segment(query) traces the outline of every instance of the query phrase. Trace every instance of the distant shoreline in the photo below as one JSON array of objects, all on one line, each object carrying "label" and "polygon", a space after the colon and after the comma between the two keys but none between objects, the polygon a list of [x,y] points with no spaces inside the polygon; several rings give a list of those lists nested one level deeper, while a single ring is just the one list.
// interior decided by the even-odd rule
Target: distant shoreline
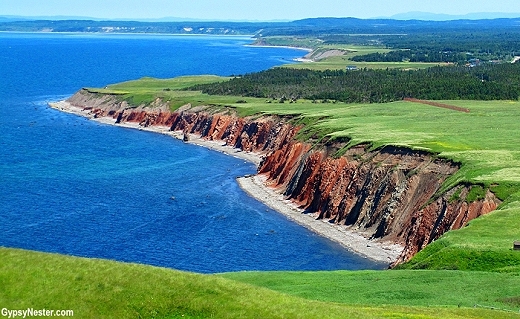
[{"label": "distant shoreline", "polygon": [[284,46],[268,45],[264,45],[248,44],[250,45],[245,45],[247,46],[263,48],[281,48],[292,49],[303,50],[308,52],[312,52],[314,50],[310,48],[301,47],[289,46]]},{"label": "distant shoreline", "polygon": [[72,31],[70,32],[62,31],[11,31],[0,30],[0,33],[23,34],[71,34],[94,35],[132,35],[155,36],[196,36],[219,37],[226,37],[241,38],[239,37],[254,39],[254,34],[233,35],[231,34],[201,34],[193,33],[195,34],[177,33],[156,33],[134,32],[86,32]]}]

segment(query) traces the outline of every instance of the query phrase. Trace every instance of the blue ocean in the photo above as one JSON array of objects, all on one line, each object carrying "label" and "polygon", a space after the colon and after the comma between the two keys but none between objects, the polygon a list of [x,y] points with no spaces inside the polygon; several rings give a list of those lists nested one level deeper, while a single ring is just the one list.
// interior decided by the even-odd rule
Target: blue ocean
[{"label": "blue ocean", "polygon": [[46,103],[64,99],[83,87],[102,87],[108,84],[149,76],[163,78],[195,74],[235,75],[262,70],[291,61],[303,55],[302,51],[282,48],[263,48],[246,46],[252,40],[246,37],[216,37],[202,36],[0,33],[0,246],[140,263],[204,273],[250,270],[297,270],[380,269],[384,267],[346,251],[337,244],[321,237],[294,223],[250,197],[238,187],[235,177],[256,172],[252,164],[198,146],[188,145],[164,135],[105,125],[49,108]]}]

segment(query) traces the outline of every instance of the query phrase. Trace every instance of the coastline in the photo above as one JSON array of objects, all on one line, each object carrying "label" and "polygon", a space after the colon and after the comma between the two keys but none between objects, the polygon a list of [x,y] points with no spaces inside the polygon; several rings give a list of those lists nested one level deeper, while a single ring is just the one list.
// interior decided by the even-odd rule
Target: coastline
[{"label": "coastline", "polygon": [[129,32],[93,32],[71,31],[16,31],[0,30],[0,33],[13,34],[52,34],[73,35],[77,34],[104,35],[135,35],[168,36],[190,36],[229,37],[234,37],[238,38],[243,37],[249,39],[255,36],[252,34],[218,34],[196,33],[191,34],[187,33],[163,33]]},{"label": "coastline", "polygon": [[302,47],[288,46],[265,45],[264,45],[248,44],[249,45],[244,45],[246,46],[262,48],[282,48],[300,50],[307,52],[307,54],[302,57],[296,58],[295,58],[291,61],[304,63],[307,62],[315,62],[311,59],[306,59],[305,56],[306,56],[314,51],[314,49]]},{"label": "coastline", "polygon": [[[278,193],[273,189],[265,185],[266,176],[260,175],[252,175],[254,176],[238,177],[237,181],[241,188],[250,196],[254,198],[293,221],[321,236],[338,243],[349,251],[371,260],[389,265],[397,260],[404,248],[400,245],[366,239],[362,234],[342,225],[333,224],[325,220],[317,220],[313,214],[304,214],[302,210],[289,200],[285,199],[283,195]],[[170,131],[168,126],[155,126],[143,127],[136,123],[120,123],[116,124],[114,119],[110,117],[95,118],[89,111],[72,105],[65,101],[49,103],[50,108],[80,116],[105,124],[163,134],[182,140],[184,132],[178,131]],[[260,153],[246,152],[228,145],[220,141],[207,140],[195,134],[190,134],[188,143],[208,148],[252,163],[258,166],[263,158]]]},{"label": "coastline", "polygon": [[[97,118],[91,115],[88,110],[86,111],[79,107],[74,106],[65,101],[59,101],[57,102],[49,103],[50,107],[57,110],[68,113],[88,118],[99,123],[121,127],[134,129],[167,135],[177,139],[182,140],[184,136],[183,132],[179,131],[170,131],[170,128],[166,126],[151,126],[145,127],[141,126],[137,123],[118,123],[116,124],[114,119],[110,117],[101,117]],[[262,157],[258,154],[243,151],[232,147],[225,144],[221,141],[212,141],[201,138],[198,134],[190,134],[187,144],[192,144],[208,148],[225,154],[231,156],[245,160],[258,166],[262,160]]]},{"label": "coastline", "polygon": [[279,193],[265,185],[266,180],[266,176],[262,175],[245,176],[237,178],[240,187],[252,197],[285,216],[289,219],[310,230],[321,236],[338,243],[349,251],[368,259],[378,262],[390,264],[397,260],[404,248],[399,245],[369,240],[358,232],[351,230],[346,225],[339,225],[331,223],[327,220],[320,220],[313,214],[305,214],[302,209]]},{"label": "coastline", "polygon": [[294,49],[301,50],[309,52],[311,52],[315,50],[311,48],[300,47],[292,46],[283,46],[269,45],[265,45],[247,44],[249,45],[244,45],[246,46],[262,48],[279,48]]}]

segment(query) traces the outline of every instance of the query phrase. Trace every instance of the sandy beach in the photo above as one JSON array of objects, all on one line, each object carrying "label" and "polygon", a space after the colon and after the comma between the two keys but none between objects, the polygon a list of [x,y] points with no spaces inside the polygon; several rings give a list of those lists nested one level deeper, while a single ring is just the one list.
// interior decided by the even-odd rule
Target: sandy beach
[{"label": "sandy beach", "polygon": [[[253,197],[297,223],[320,235],[338,243],[348,250],[369,259],[379,262],[390,264],[397,259],[404,248],[400,245],[366,239],[361,233],[350,229],[346,226],[333,224],[325,220],[317,220],[313,214],[304,214],[302,210],[289,200],[285,199],[283,195],[278,193],[273,189],[265,186],[266,177],[262,175],[242,177],[237,179],[241,188]],[[82,116],[101,123],[169,135],[178,139],[183,139],[183,131],[171,131],[165,126],[155,126],[143,127],[136,123],[126,123],[116,124],[114,119],[110,117],[94,118],[90,113],[65,101],[48,104],[53,108],[65,112]],[[191,134],[188,143],[201,146],[251,162],[258,166],[262,159],[260,154],[245,152],[227,145],[221,141],[212,141],[204,139],[197,135]]]},{"label": "sandy beach", "polygon": [[320,235],[338,243],[350,251],[369,259],[380,262],[389,264],[396,260],[404,248],[399,245],[392,244],[376,241],[372,241],[357,232],[350,230],[347,226],[334,224],[324,220],[318,220],[314,214],[306,214],[292,202],[271,188],[265,186],[266,176],[260,175],[241,177],[237,179],[239,184],[248,194],[297,223]]}]

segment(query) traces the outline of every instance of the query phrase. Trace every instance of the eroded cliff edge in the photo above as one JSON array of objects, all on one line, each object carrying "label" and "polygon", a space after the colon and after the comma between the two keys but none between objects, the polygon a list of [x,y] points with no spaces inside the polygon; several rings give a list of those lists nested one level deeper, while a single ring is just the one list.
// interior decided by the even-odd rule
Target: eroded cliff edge
[{"label": "eroded cliff edge", "polygon": [[393,265],[407,261],[417,252],[449,230],[462,228],[473,219],[496,209],[500,202],[489,190],[478,200],[468,200],[472,185],[459,185],[441,194],[439,192],[444,181],[459,169],[459,165],[437,157],[430,153],[392,146],[371,150],[363,145],[352,148],[339,157],[332,156],[340,146],[326,143],[315,145],[299,141],[295,137],[300,127],[294,126],[288,120],[274,116],[238,117],[232,110],[205,106],[192,107],[188,105],[173,112],[159,98],[147,106],[133,107],[111,95],[91,93],[83,89],[66,101],[93,117],[110,117],[116,123],[137,123],[141,126],[164,126],[173,131],[182,131],[186,134],[197,134],[209,140],[219,140],[244,151],[260,153],[264,158],[257,171],[267,177],[266,185],[273,188],[314,216],[345,227],[375,241],[384,241],[402,245],[404,249]]}]

